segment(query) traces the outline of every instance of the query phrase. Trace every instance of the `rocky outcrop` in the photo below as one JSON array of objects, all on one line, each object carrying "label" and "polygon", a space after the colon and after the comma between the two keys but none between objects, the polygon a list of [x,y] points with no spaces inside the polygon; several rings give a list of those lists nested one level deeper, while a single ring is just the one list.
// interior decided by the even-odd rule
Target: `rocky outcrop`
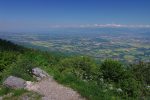
[{"label": "rocky outcrop", "polygon": [[14,89],[18,89],[26,87],[26,81],[20,78],[13,76],[9,76],[4,82],[3,84],[7,87]]},{"label": "rocky outcrop", "polygon": [[33,68],[32,70],[32,74],[36,76],[37,80],[41,80],[45,78],[49,77],[48,73],[47,73],[41,69],[39,68]]},{"label": "rocky outcrop", "polygon": [[[25,88],[27,85],[30,86],[29,84],[33,83],[32,84],[34,83],[30,82],[29,82],[17,77],[13,76],[8,76],[10,77],[6,78],[7,79],[3,82],[4,86],[14,89]],[[32,70],[32,74],[38,79],[36,80],[41,80],[45,78],[49,77],[48,73],[47,73],[41,69],[39,68],[33,68]]]}]

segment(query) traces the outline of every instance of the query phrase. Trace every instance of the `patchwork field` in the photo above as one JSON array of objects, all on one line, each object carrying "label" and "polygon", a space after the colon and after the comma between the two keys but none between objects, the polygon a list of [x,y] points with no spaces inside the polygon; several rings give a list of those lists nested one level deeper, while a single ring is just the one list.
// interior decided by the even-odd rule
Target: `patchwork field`
[{"label": "patchwork field", "polygon": [[149,33],[150,35],[150,30],[148,29],[137,29],[114,29],[116,28],[108,29],[103,28],[101,29],[75,29],[55,30],[51,31],[47,33],[25,33],[27,34],[21,33],[0,33],[0,38],[2,38],[10,40],[17,43],[20,43],[27,46],[41,49],[51,51],[59,51],[64,53],[77,54],[82,54],[87,55],[93,57],[97,59],[104,59],[106,58],[119,59],[124,62],[129,62],[144,61],[148,62],[150,59],[150,38]]}]

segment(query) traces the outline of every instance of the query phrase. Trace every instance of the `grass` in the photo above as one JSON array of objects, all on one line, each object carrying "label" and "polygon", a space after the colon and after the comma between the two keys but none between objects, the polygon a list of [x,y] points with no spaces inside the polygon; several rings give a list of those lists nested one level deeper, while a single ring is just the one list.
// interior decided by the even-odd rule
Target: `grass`
[{"label": "grass", "polygon": [[27,98],[25,97],[31,98],[28,100],[41,100],[41,98],[42,96],[37,93],[30,91],[28,91],[24,89],[12,89],[5,87],[1,86],[0,89],[0,97],[3,96],[3,100],[22,100],[22,98]]},{"label": "grass", "polygon": [[0,89],[0,96],[6,95],[7,94],[11,92],[11,89],[10,89],[6,87],[1,86]]},{"label": "grass", "polygon": [[41,100],[41,98],[42,96],[37,93],[29,91],[21,90],[17,90],[13,93],[12,94],[14,95],[4,97],[3,100],[21,100],[25,99],[32,100]]}]

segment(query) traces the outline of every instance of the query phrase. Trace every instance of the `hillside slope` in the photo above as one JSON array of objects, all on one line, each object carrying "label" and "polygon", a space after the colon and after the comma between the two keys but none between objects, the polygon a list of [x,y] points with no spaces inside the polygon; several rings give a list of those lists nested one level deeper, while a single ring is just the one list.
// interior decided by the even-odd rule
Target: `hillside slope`
[{"label": "hillside slope", "polygon": [[146,63],[140,62],[137,64],[128,65],[124,65],[118,61],[111,60],[109,59],[104,61],[100,63],[97,63],[94,59],[84,56],[86,57],[80,56],[74,56],[66,57],[66,56],[53,53],[38,51],[39,50],[30,49],[20,46],[17,45],[7,41],[3,40],[0,39],[0,91],[0,95],[5,95],[11,92],[18,93],[17,97],[18,96],[25,92],[23,92],[19,90],[12,90],[7,88],[2,85],[3,81],[9,76],[11,75],[22,78],[28,81],[37,81],[33,78],[31,73],[31,69],[35,67],[39,67],[47,72],[54,77],[55,80],[64,85],[72,88],[77,91],[83,96],[88,99],[93,100],[99,100],[99,99],[103,100],[130,99],[134,99],[136,100],[142,98],[148,99],[150,95],[150,87],[149,89],[150,81],[150,63]]}]

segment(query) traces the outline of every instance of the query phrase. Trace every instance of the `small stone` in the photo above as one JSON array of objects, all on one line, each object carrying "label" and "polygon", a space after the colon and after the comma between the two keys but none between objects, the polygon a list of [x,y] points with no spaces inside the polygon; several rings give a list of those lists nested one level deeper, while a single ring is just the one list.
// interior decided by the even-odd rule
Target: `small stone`
[{"label": "small stone", "polygon": [[7,87],[15,89],[22,88],[23,88],[27,85],[25,84],[26,82],[26,81],[20,78],[13,76],[9,76],[4,82],[3,84]]},{"label": "small stone", "polygon": [[41,81],[42,79],[40,77],[36,77],[37,81]]}]

